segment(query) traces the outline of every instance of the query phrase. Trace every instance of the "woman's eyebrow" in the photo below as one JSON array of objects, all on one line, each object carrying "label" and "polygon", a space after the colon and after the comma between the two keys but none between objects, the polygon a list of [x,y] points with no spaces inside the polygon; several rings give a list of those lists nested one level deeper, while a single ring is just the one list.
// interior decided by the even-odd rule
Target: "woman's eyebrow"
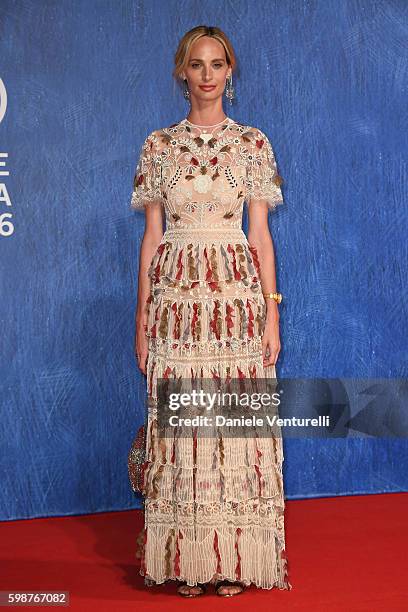
[{"label": "woman's eyebrow", "polygon": [[[212,60],[210,61],[226,61],[222,58],[216,58]],[[195,61],[201,61],[203,60],[196,58],[194,58],[190,60],[190,62]]]}]

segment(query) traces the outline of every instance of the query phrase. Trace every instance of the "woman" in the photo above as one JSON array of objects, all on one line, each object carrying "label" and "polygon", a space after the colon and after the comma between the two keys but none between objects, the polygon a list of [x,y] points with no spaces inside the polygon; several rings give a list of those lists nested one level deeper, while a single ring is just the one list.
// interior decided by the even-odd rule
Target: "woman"
[{"label": "woman", "polygon": [[[282,296],[276,292],[274,249],[267,221],[268,211],[282,202],[281,185],[270,141],[262,131],[233,120],[223,112],[222,95],[233,98],[232,72],[236,64],[233,49],[225,34],[217,28],[198,26],[183,36],[176,54],[174,76],[185,82],[184,94],[192,106],[189,115],[180,122],[148,134],[136,169],[131,207],[146,213],[146,226],[141,248],[135,347],[140,370],[147,375],[148,411],[146,450],[147,465],[143,483],[145,522],[140,573],[148,585],[161,584],[168,580],[179,580],[178,594],[191,597],[205,593],[207,583],[214,583],[218,595],[229,596],[243,592],[250,583],[265,589],[290,589],[285,552],[282,437],[260,437],[255,434],[231,438],[218,426],[214,438],[204,439],[193,426],[191,437],[161,436],[158,427],[158,380],[217,380],[223,385],[230,380],[276,379],[275,365],[280,349],[278,304]],[[248,203],[249,225],[248,241],[241,227],[244,200]],[[168,227],[163,234],[163,216]]]}]

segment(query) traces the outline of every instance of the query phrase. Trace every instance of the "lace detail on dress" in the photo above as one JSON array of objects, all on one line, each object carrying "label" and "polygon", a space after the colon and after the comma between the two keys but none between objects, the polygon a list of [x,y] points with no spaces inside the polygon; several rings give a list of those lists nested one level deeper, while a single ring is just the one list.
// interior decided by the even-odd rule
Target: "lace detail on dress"
[{"label": "lace detail on dress", "polygon": [[161,183],[162,179],[161,172],[161,158],[157,144],[157,139],[155,132],[151,132],[144,141],[134,177],[132,197],[130,206],[134,209],[142,209],[150,202],[157,201],[161,201],[162,197],[161,190]]},{"label": "lace detail on dress", "polygon": [[269,208],[274,209],[277,204],[283,204],[283,199],[280,185],[283,183],[283,179],[278,173],[275,159],[271,144],[267,137],[261,130],[257,129],[255,138],[251,148],[251,154],[249,157],[249,163],[247,167],[246,197],[249,204],[254,200],[266,200]]},{"label": "lace detail on dress", "polygon": [[193,126],[184,120],[172,126],[151,132],[144,141],[135,173],[131,204],[131,209],[142,210],[151,202],[160,201],[166,204],[167,227],[201,227],[202,223],[211,223],[211,227],[240,227],[243,204],[265,199],[270,209],[283,202],[281,190],[282,178],[278,173],[275,157],[271,144],[264,132],[256,128],[244,125],[227,118],[225,122],[210,133],[205,134],[202,129]]},{"label": "lace detail on dress", "polygon": [[[215,573],[219,579],[242,580],[247,586],[252,582],[261,588],[269,589],[275,587],[291,590],[292,586],[288,579],[287,562],[285,550],[284,513],[285,504],[282,489],[282,440],[278,437],[273,439],[273,444],[266,438],[239,440],[220,436],[214,439],[201,439],[185,438],[171,442],[158,436],[157,421],[153,418],[149,430],[149,459],[145,476],[145,510],[149,520],[141,533],[140,554],[142,559],[140,575],[153,578],[157,584],[173,579],[185,580],[192,585],[198,582],[208,582]],[[195,453],[197,457],[196,462],[190,461]]]}]

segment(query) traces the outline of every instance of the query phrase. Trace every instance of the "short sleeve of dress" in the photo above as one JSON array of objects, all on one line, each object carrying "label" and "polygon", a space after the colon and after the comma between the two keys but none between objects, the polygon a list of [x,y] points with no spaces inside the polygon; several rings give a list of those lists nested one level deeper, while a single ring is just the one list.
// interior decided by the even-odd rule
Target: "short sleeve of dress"
[{"label": "short sleeve of dress", "polygon": [[161,158],[158,145],[158,138],[154,130],[146,138],[143,144],[134,175],[133,188],[131,199],[130,208],[139,211],[144,211],[146,206],[153,201],[162,200],[162,196],[161,185],[162,185]]},{"label": "short sleeve of dress", "polygon": [[267,201],[268,209],[273,210],[279,204],[283,204],[283,198],[281,188],[283,181],[282,177],[279,175],[273,150],[270,142],[267,136],[260,129],[255,129],[255,133],[249,153],[246,176],[246,200],[248,204],[253,200],[258,200],[262,199]]}]

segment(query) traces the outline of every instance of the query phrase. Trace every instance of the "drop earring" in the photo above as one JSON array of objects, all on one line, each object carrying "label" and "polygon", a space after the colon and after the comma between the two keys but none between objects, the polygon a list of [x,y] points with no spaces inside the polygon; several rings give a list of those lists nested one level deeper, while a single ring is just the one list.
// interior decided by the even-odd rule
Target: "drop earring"
[{"label": "drop earring", "polygon": [[184,97],[186,100],[190,100],[190,92],[188,88],[188,86],[187,79],[184,79],[184,88],[183,93]]},{"label": "drop earring", "polygon": [[233,102],[232,102],[235,97],[235,91],[233,86],[232,85],[232,74],[231,72],[231,76],[227,78],[226,86],[225,90],[225,94],[230,103],[231,106]]}]

